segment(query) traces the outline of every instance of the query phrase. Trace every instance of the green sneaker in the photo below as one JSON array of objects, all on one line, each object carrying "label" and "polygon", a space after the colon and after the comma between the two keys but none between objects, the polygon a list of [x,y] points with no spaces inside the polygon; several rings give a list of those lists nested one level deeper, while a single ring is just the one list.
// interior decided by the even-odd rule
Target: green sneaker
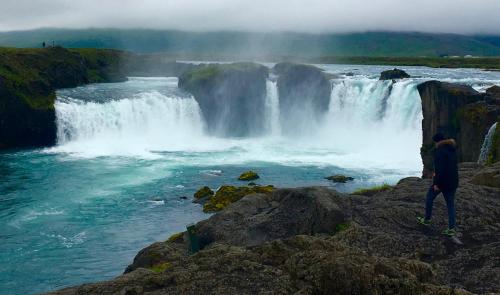
[{"label": "green sneaker", "polygon": [[417,219],[418,223],[426,226],[430,226],[431,225],[431,221],[429,220],[427,220],[423,217],[417,217]]},{"label": "green sneaker", "polygon": [[456,234],[456,233],[455,229],[447,229],[443,231],[442,234],[450,237],[454,237]]}]

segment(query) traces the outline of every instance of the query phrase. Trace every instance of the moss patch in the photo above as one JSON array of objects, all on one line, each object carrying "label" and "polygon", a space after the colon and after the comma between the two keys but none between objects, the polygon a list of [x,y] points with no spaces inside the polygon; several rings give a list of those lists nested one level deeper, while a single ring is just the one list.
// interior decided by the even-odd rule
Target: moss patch
[{"label": "moss patch", "polygon": [[150,268],[153,272],[158,273],[164,272],[166,270],[171,267],[172,267],[172,264],[168,262],[164,262],[164,263],[157,264],[153,266]]},{"label": "moss patch", "polygon": [[169,237],[167,241],[173,243],[182,241],[183,239],[184,232],[181,232],[174,234]]},{"label": "moss patch", "polygon": [[340,223],[335,226],[335,232],[340,232],[348,229],[349,227],[349,223]]},{"label": "moss patch", "polygon": [[204,186],[196,192],[195,191],[194,198],[197,200],[207,197],[210,197],[214,195],[214,191],[209,188],[208,186]]},{"label": "moss patch", "polygon": [[219,188],[215,194],[205,204],[203,210],[206,213],[219,211],[225,208],[230,204],[235,202],[247,195],[255,193],[262,193],[269,194],[273,192],[275,188],[271,185],[267,186],[251,186],[253,187],[245,186],[241,187],[231,186],[226,185]]},{"label": "moss patch", "polygon": [[392,190],[393,188],[393,186],[386,184],[382,184],[384,185],[376,186],[369,188],[359,189],[351,193],[351,195],[357,195],[372,196],[380,192]]},{"label": "moss patch", "polygon": [[239,176],[238,180],[246,181],[250,181],[255,180],[260,178],[260,177],[256,172],[252,171],[246,171]]}]

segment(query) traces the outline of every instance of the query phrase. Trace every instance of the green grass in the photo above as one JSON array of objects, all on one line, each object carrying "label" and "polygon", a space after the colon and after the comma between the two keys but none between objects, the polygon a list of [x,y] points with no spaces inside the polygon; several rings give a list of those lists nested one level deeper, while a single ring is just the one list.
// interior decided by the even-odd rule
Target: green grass
[{"label": "green grass", "polygon": [[383,184],[383,185],[376,186],[369,188],[367,188],[359,189],[351,193],[351,195],[359,195],[372,196],[380,192],[391,190],[393,189],[393,186],[387,184]]}]

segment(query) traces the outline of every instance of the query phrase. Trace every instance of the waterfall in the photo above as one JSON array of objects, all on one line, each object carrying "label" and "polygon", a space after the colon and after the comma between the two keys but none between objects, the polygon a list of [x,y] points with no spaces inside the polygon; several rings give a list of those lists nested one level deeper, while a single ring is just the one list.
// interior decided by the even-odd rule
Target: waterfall
[{"label": "waterfall", "polygon": [[121,151],[125,149],[136,150],[140,149],[147,150],[167,150],[188,149],[192,146],[202,144],[204,125],[198,104],[193,98],[169,97],[155,91],[136,94],[132,98],[113,100],[103,103],[73,99],[69,97],[59,98],[55,103],[56,111],[57,137],[58,145],[67,145],[97,149],[101,148],[105,149],[116,148]]},{"label": "waterfall", "polygon": [[[249,107],[262,110],[247,118],[248,124],[255,132],[246,137],[215,136],[207,130],[205,119],[196,100],[178,89],[176,84],[164,79],[144,80],[135,79],[123,84],[97,84],[59,92],[55,106],[58,135],[58,145],[55,150],[91,157],[107,155],[151,157],[163,152],[190,151],[196,152],[230,150],[239,151],[235,154],[240,160],[257,158],[261,160],[281,159],[333,163],[344,166],[398,167],[410,167],[415,170],[420,165],[419,148],[422,141],[421,123],[422,117],[420,98],[416,89],[418,81],[408,80],[395,82],[356,77],[333,81],[328,108],[318,116],[315,109],[304,104],[291,110],[284,119],[281,113],[282,102],[279,97],[276,80],[271,79],[266,82],[266,95],[261,104]],[[223,128],[234,128],[224,116],[218,116]]]},{"label": "waterfall", "polygon": [[498,123],[494,123],[489,129],[487,133],[483,142],[478,160],[478,164],[485,164],[487,160],[491,147],[493,139],[493,136],[496,130],[497,124]]},{"label": "waterfall", "polygon": [[275,136],[281,134],[280,115],[279,104],[279,98],[277,86],[277,81],[267,80],[266,85],[266,91],[267,89],[265,105],[266,113],[266,122],[267,134]]}]

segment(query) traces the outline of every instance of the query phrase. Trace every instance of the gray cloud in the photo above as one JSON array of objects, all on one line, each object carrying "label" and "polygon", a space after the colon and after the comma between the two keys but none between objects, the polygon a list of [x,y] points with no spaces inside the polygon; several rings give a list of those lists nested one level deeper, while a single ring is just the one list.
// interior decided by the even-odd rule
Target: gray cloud
[{"label": "gray cloud", "polygon": [[0,30],[18,30],[45,27],[81,28],[94,27],[177,29],[200,31],[228,30],[263,31],[289,31],[322,33],[327,32],[348,32],[381,30],[461,33],[465,34],[478,33],[487,33],[500,34],[500,0],[494,0],[335,0],[247,0],[103,0],[1,0],[0,11]]}]

